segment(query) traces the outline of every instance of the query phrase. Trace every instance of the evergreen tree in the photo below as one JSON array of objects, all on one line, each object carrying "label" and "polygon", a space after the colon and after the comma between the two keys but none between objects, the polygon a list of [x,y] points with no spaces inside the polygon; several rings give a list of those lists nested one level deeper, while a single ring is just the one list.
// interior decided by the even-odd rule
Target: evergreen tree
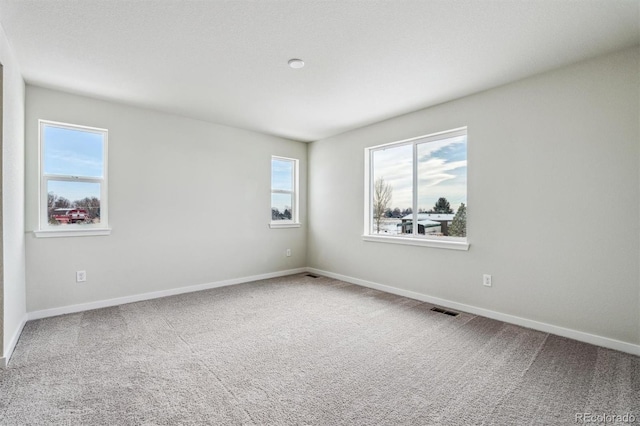
[{"label": "evergreen tree", "polygon": [[448,235],[458,237],[466,237],[466,207],[463,202],[458,209],[455,215],[451,224],[448,229]]},{"label": "evergreen tree", "polygon": [[440,198],[439,198],[435,205],[433,209],[433,213],[444,214],[449,214],[453,213],[453,211],[450,207],[450,203],[448,202],[446,198],[442,197]]}]

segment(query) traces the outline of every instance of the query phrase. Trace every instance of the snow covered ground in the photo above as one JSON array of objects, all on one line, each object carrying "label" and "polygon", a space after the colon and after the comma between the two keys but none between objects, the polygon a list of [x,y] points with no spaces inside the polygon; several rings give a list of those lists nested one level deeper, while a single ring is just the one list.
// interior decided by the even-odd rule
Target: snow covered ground
[{"label": "snow covered ground", "polygon": [[[401,219],[389,218],[384,218],[381,224],[379,234],[386,235],[398,235],[400,232],[400,227],[396,225],[401,223]],[[375,221],[374,219],[373,224],[373,234],[378,233]]]}]

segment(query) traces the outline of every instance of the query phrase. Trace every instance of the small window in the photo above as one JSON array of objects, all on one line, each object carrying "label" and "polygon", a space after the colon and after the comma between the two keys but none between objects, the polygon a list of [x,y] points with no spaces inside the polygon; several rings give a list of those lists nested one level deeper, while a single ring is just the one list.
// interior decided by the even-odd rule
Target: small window
[{"label": "small window", "polygon": [[466,221],[467,207],[467,132],[464,128],[365,149],[365,160],[367,164],[365,180],[366,195],[364,240],[367,240],[468,250]]},{"label": "small window", "polygon": [[271,160],[271,227],[295,227],[299,226],[298,197],[298,160],[289,158],[273,156]]},{"label": "small window", "polygon": [[40,229],[36,236],[102,235],[108,232],[107,195],[107,130],[75,125],[40,120],[39,146],[40,154]]}]

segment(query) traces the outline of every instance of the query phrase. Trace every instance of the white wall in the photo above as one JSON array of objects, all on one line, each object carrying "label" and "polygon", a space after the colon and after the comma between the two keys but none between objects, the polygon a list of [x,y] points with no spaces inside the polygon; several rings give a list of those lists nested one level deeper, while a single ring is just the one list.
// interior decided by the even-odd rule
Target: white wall
[{"label": "white wall", "polygon": [[25,320],[25,247],[24,224],[24,121],[25,87],[19,68],[2,28],[0,26],[0,61],[3,66],[3,138],[2,151],[3,243],[4,287],[3,292],[4,312],[2,358],[8,357],[13,349]]},{"label": "white wall", "polygon": [[[383,122],[311,144],[309,151],[309,267],[518,317],[631,343],[640,344],[639,267],[640,248],[639,145],[639,52],[636,48],[609,55]],[[362,241],[363,221],[363,148],[468,125],[468,235],[471,246],[468,252]],[[493,288],[482,287],[482,273],[493,274]],[[594,226],[606,230],[594,232]]]},{"label": "white wall", "polygon": [[[307,144],[176,116],[78,96],[27,85],[26,132],[27,231],[36,230],[38,217],[37,206],[38,165],[37,154],[38,136],[37,119],[45,119],[109,129],[109,220],[113,231],[110,236],[63,238],[35,238],[31,232],[27,236],[27,308],[29,312],[251,276],[306,266],[306,194]],[[301,229],[270,229],[270,176],[271,154],[301,159]],[[74,279],[76,270],[87,270],[87,284],[77,284]],[[285,248],[292,248],[292,257],[284,257]]]}]

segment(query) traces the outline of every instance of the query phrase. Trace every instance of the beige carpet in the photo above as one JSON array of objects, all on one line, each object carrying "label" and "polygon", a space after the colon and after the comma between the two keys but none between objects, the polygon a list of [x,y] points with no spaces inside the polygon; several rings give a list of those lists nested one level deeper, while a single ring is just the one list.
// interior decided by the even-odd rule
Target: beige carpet
[{"label": "beige carpet", "polygon": [[431,305],[322,277],[316,279],[298,275],[28,322],[7,370],[0,371],[0,425],[140,425],[171,424],[464,425],[576,424],[576,413],[619,415],[630,413],[640,424],[640,358],[630,355],[464,313],[456,317],[430,311]]}]

